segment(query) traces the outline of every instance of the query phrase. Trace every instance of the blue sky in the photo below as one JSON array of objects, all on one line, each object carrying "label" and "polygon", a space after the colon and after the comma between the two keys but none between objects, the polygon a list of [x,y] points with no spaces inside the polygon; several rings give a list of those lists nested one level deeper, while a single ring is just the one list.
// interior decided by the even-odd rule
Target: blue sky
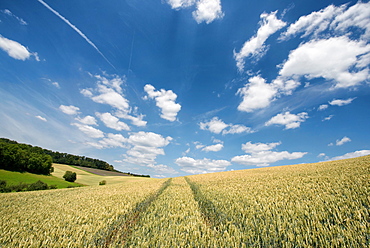
[{"label": "blue sky", "polygon": [[0,8],[0,136],[53,150],[97,158],[107,161],[119,170],[164,177],[302,163],[308,163],[370,154],[370,97],[370,3],[350,1],[319,1],[171,0],[113,0],[109,1],[1,0]]}]

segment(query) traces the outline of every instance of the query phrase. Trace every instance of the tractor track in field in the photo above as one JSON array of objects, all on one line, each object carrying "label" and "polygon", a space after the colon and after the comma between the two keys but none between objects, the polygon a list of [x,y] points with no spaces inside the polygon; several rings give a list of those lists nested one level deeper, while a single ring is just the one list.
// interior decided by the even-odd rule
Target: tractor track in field
[{"label": "tractor track in field", "polygon": [[192,182],[189,178],[185,177],[186,182],[187,182],[191,189],[193,193],[195,201],[198,203],[200,211],[203,217],[206,224],[214,229],[214,230],[219,231],[221,225],[226,223],[226,222],[230,221],[230,218],[225,214],[218,210],[217,208],[212,201],[208,200],[203,194],[196,183]]},{"label": "tractor track in field", "polygon": [[130,212],[123,215],[117,217],[117,220],[106,229],[102,234],[102,232],[98,232],[94,240],[94,245],[97,247],[105,247],[103,248],[109,247],[119,236],[122,244],[124,244],[130,237],[133,229],[140,219],[143,213],[145,213],[148,208],[151,204],[151,203],[157,199],[170,184],[172,180],[172,177],[162,184],[161,188],[156,192],[148,197],[144,200],[136,205]]}]

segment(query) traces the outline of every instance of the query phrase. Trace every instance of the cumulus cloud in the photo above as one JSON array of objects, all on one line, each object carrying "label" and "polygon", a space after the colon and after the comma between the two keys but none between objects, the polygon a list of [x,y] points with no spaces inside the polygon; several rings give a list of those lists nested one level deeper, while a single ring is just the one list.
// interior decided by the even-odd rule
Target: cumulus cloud
[{"label": "cumulus cloud", "polygon": [[[351,142],[351,139],[345,136],[343,138],[339,140],[340,139],[336,140],[336,141],[335,145],[338,146],[340,146],[348,142]],[[330,142],[329,146],[333,146],[335,144],[331,143]]]},{"label": "cumulus cloud", "polygon": [[305,112],[300,113],[296,115],[291,113],[287,111],[288,112],[282,113],[281,113],[273,117],[268,121],[265,124],[265,126],[268,126],[276,124],[277,125],[284,125],[285,127],[285,129],[294,129],[300,127],[300,124],[305,121],[308,117],[308,114]]},{"label": "cumulus cloud", "polygon": [[81,131],[87,135],[92,138],[102,138],[104,137],[104,133],[100,130],[95,128],[88,125],[77,123],[72,123],[71,125],[75,126]]},{"label": "cumulus cloud", "polygon": [[127,144],[126,146],[127,140],[128,139],[124,137],[120,134],[116,134],[108,133],[105,137],[97,142],[87,142],[86,144],[94,147],[98,149],[111,148],[117,147],[128,148]]},{"label": "cumulus cloud", "polygon": [[355,99],[357,98],[350,98],[345,100],[339,99],[335,99],[329,102],[330,105],[342,106],[350,104],[354,99]]},{"label": "cumulus cloud", "polygon": [[355,27],[364,30],[363,34],[361,35],[361,39],[368,39],[370,36],[370,2],[365,3],[359,2],[349,8],[347,4],[339,6],[330,5],[326,8],[316,12],[313,12],[308,15],[300,17],[297,21],[289,26],[286,32],[282,33],[279,39],[285,40],[300,33],[303,33],[301,37],[308,37],[317,38],[325,35],[324,31],[330,31],[337,35],[345,34],[349,36],[352,32],[351,28]]},{"label": "cumulus cloud", "polygon": [[370,62],[370,45],[363,41],[352,40],[344,36],[339,37],[333,37],[328,39],[314,40],[301,44],[298,48],[290,52],[287,61],[284,62],[279,73],[282,77],[299,77],[303,76],[308,79],[321,78],[334,81],[334,88],[345,88],[355,86],[369,78],[369,68],[367,68]]},{"label": "cumulus cloud", "polygon": [[232,164],[228,161],[224,160],[213,160],[205,158],[203,159],[196,159],[189,157],[183,157],[176,159],[175,163],[179,166],[180,166],[182,171],[193,174],[209,173],[216,172],[224,171],[225,170],[227,166],[231,165]]},{"label": "cumulus cloud", "polygon": [[163,148],[169,144],[172,139],[171,137],[164,137],[158,134],[151,132],[145,132],[141,131],[137,133],[132,133],[129,137],[127,141],[131,146],[127,152],[125,156],[125,161],[129,163],[144,166],[152,166],[156,164],[155,160],[158,155],[165,155]]},{"label": "cumulus cloud", "polygon": [[256,76],[249,79],[249,83],[244,86],[237,91],[237,94],[242,96],[242,102],[239,104],[238,109],[240,111],[249,112],[253,112],[254,110],[264,108],[268,106],[274,97],[277,93],[277,89],[271,85],[266,83],[266,80],[258,76]]},{"label": "cumulus cloud", "polygon": [[244,144],[242,144],[242,150],[246,153],[257,153],[263,151],[268,151],[272,149],[281,144],[281,142],[269,143],[256,143],[248,142]]},{"label": "cumulus cloud", "polygon": [[96,115],[99,119],[100,118],[103,123],[108,127],[116,130],[119,131],[125,130],[128,131],[130,130],[129,126],[125,123],[120,121],[119,120],[118,118],[109,113],[98,113],[97,111]]},{"label": "cumulus cloud", "polygon": [[260,15],[261,20],[260,23],[260,27],[258,30],[256,35],[246,42],[244,44],[242,48],[239,52],[234,52],[234,57],[239,71],[244,71],[245,59],[249,57],[259,58],[264,54],[267,48],[264,44],[267,39],[273,34],[280,29],[284,27],[286,23],[276,18],[277,11],[271,13],[270,14],[264,13]]},{"label": "cumulus cloud", "polygon": [[38,62],[39,60],[37,53],[31,53],[26,47],[15,41],[6,38],[0,35],[0,49],[1,49],[6,52],[9,56],[15,59],[24,61],[32,56],[34,56]]},{"label": "cumulus cloud", "polygon": [[341,140],[337,140],[336,143],[337,146],[340,146],[346,143],[351,141],[351,139],[345,136],[345,138],[344,136]]},{"label": "cumulus cloud", "polygon": [[228,134],[236,134],[246,132],[246,133],[250,133],[254,132],[250,128],[243,125],[239,125],[227,124],[217,117],[213,117],[210,121],[206,122],[200,122],[199,125],[201,130],[207,130],[213,133],[219,134],[222,132],[223,135]]},{"label": "cumulus cloud", "polygon": [[171,4],[172,9],[176,9],[185,8],[189,7],[195,4],[196,1],[194,0],[167,0],[167,2],[170,6]]},{"label": "cumulus cloud", "polygon": [[65,105],[60,105],[59,109],[64,113],[70,115],[75,115],[79,113],[78,111],[81,110],[77,107],[72,105],[67,106]]},{"label": "cumulus cloud", "polygon": [[177,10],[190,7],[194,5],[195,5],[196,9],[196,10],[192,12],[193,17],[197,22],[198,23],[205,22],[208,24],[214,21],[214,20],[223,18],[224,14],[222,11],[221,0],[167,0],[167,3],[172,7],[170,8],[175,9]]},{"label": "cumulus cloud", "polygon": [[320,111],[324,110],[328,108],[328,105],[327,104],[323,104],[319,106],[318,111]]},{"label": "cumulus cloud", "polygon": [[336,15],[342,13],[345,8],[345,4],[339,7],[333,5],[329,5],[328,7],[319,11],[310,13],[310,14],[305,16],[301,16],[297,21],[289,26],[286,32],[282,33],[279,39],[282,40],[286,40],[293,36],[297,35],[299,33],[303,33],[302,38],[311,35],[311,34],[317,37],[319,33],[323,32],[325,30],[329,27],[331,23],[334,19]]},{"label": "cumulus cloud", "polygon": [[238,106],[238,111],[248,112],[252,112],[258,109],[261,109],[269,106],[271,103],[273,101],[281,95],[289,95],[293,93],[291,92],[301,84],[296,81],[291,79],[287,80],[281,77],[279,77],[271,83],[267,83],[265,79],[259,76],[255,76],[248,79],[249,83],[245,84],[242,88],[238,89],[237,94],[242,97],[242,102]]},{"label": "cumulus cloud", "polygon": [[205,22],[208,24],[212,22],[216,19],[220,19],[223,18],[224,14],[222,11],[221,2],[220,0],[198,0],[196,4],[196,10],[192,13],[193,17],[197,22],[198,23]]},{"label": "cumulus cloud", "polygon": [[94,89],[83,89],[79,92],[85,96],[90,98],[94,101],[98,103],[110,105],[112,107],[119,110],[125,111],[129,111],[129,102],[122,93],[121,85],[125,83],[125,78],[122,78],[117,75],[107,76],[96,75],[92,77],[97,78],[97,87]]},{"label": "cumulus cloud", "polygon": [[87,88],[80,90],[81,94],[97,103],[109,105],[116,111],[115,115],[120,118],[129,119],[133,125],[138,126],[145,126],[147,122],[143,120],[144,115],[137,114],[137,108],[131,108],[129,102],[126,98],[123,92],[122,86],[126,83],[126,77],[121,77],[117,75],[109,75],[104,73],[104,75],[90,75],[97,80],[96,88]]},{"label": "cumulus cloud", "polygon": [[92,116],[88,116],[90,115],[83,117],[84,118],[78,117],[74,119],[76,120],[83,124],[88,125],[97,125],[96,119]]},{"label": "cumulus cloud", "polygon": [[[162,113],[161,118],[171,121],[175,121],[178,113],[181,109],[181,105],[175,102],[177,98],[177,95],[171,90],[165,91],[167,90],[162,89],[157,91],[155,89],[152,85],[148,84],[144,87],[145,92],[147,93],[147,97],[156,101],[156,106],[160,108]],[[146,99],[148,98],[143,98]]]},{"label": "cumulus cloud", "polygon": [[337,160],[353,158],[363,156],[370,155],[370,150],[358,150],[358,151],[347,153],[343,155],[334,157],[330,159],[330,161]]},{"label": "cumulus cloud", "polygon": [[233,162],[245,165],[267,166],[275,162],[282,160],[288,160],[297,159],[303,157],[308,152],[296,152],[290,153],[287,151],[278,152],[276,151],[271,151],[272,149],[281,144],[281,142],[273,143],[254,143],[248,142],[242,145],[242,150],[249,154],[234,157],[230,160]]},{"label": "cumulus cloud", "polygon": [[[169,174],[173,175],[174,174],[178,174],[178,172],[174,169],[173,168],[166,165],[160,164],[158,165],[148,165],[147,167],[152,169],[156,172],[158,173]],[[166,177],[164,176],[156,176],[159,177]]]},{"label": "cumulus cloud", "polygon": [[224,147],[222,143],[218,143],[218,144],[207,146],[206,146],[201,150],[207,152],[213,151],[211,152],[217,152],[223,149],[223,147]]}]

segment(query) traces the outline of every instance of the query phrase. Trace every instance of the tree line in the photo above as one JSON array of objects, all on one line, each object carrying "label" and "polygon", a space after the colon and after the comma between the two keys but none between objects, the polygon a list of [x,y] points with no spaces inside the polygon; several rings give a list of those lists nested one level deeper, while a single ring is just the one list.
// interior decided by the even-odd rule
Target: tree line
[{"label": "tree line", "polygon": [[2,169],[16,171],[24,171],[32,173],[49,175],[53,170],[52,163],[57,163],[87,167],[111,171],[116,171],[113,166],[104,161],[83,156],[73,155],[70,154],[57,152],[26,144],[19,143],[15,141],[3,138],[0,138],[0,168]]},{"label": "tree line", "polygon": [[[116,170],[113,166],[106,162],[101,160],[92,158],[53,151],[36,146],[19,143],[15,141],[4,138],[0,138],[0,169],[15,171],[24,171],[32,173],[48,175],[53,172],[52,163],[56,163],[86,167],[122,173],[121,171]],[[127,172],[123,174],[139,177],[150,177],[150,175],[143,175]]]}]

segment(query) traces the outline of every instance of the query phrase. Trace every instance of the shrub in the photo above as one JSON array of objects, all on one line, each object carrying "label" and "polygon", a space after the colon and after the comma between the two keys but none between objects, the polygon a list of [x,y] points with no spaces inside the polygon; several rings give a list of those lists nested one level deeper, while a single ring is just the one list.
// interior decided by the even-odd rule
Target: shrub
[{"label": "shrub", "polygon": [[76,174],[75,172],[67,171],[66,171],[63,177],[66,181],[70,182],[74,182],[77,178]]},{"label": "shrub", "polygon": [[99,182],[99,185],[106,185],[106,180],[101,180],[103,181]]},{"label": "shrub", "polygon": [[41,181],[42,180],[38,180],[37,182],[31,184],[27,187],[27,191],[41,190],[45,190],[49,188],[47,184],[46,183]]}]

